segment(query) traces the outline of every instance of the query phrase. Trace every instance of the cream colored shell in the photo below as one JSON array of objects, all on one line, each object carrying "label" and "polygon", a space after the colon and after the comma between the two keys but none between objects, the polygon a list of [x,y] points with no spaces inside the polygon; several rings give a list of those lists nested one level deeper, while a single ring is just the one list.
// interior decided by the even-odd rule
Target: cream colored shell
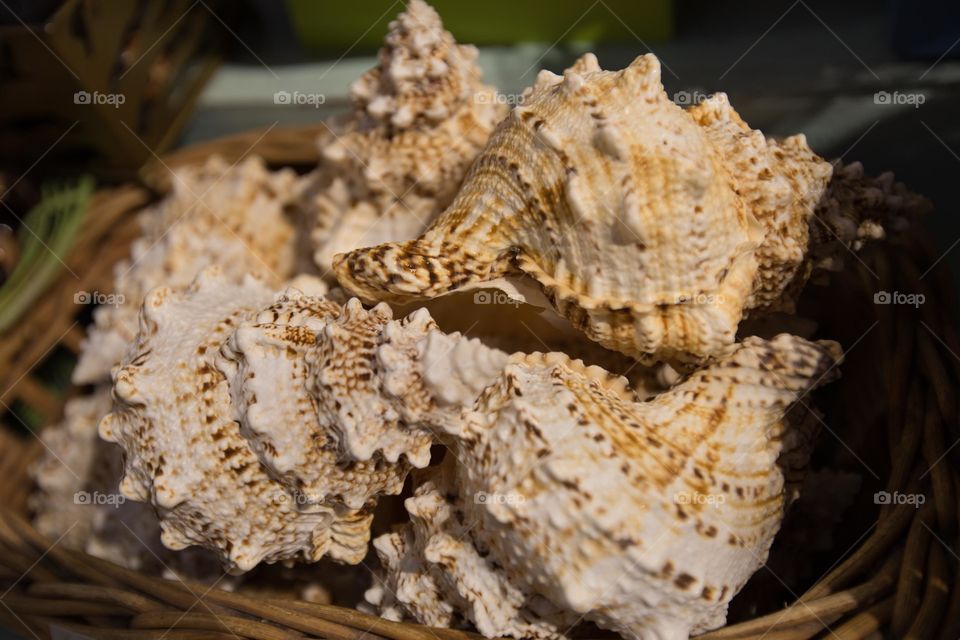
[{"label": "cream colored shell", "polygon": [[589,53],[560,77],[543,71],[520,105],[500,124],[474,164],[454,202],[417,240],[387,244],[351,252],[336,259],[336,274],[343,286],[368,300],[400,300],[438,296],[470,284],[524,272],[536,280],[557,310],[596,342],[640,359],[698,363],[730,346],[745,308],[774,306],[804,259],[810,218],[830,176],[830,166],[810,151],[801,135],[774,144],[745,125],[721,93],[688,111],[670,102],[661,84],[659,62],[651,55],[642,56],[621,72],[602,71]]},{"label": "cream colored shell", "polygon": [[729,601],[761,565],[781,522],[786,494],[781,464],[795,469],[798,455],[809,454],[809,433],[792,434],[785,413],[798,398],[827,378],[838,357],[836,345],[782,335],[768,342],[754,337],[727,349],[720,359],[648,402],[636,402],[623,380],[558,354],[517,355],[453,429],[458,441],[456,479],[424,484],[407,503],[412,522],[404,531],[375,540],[385,571],[385,588],[374,588],[368,596],[391,616],[405,615],[430,624],[449,624],[462,615],[488,637],[503,635],[560,638],[568,634],[570,613],[636,639],[682,638],[723,625]]},{"label": "cream colored shell", "polygon": [[160,515],[163,543],[172,550],[199,545],[216,552],[231,571],[246,571],[259,563],[300,558],[311,562],[327,554],[343,562],[358,562],[365,554],[369,533],[370,515],[367,511],[304,504],[266,472],[235,421],[228,381],[215,366],[219,350],[235,328],[274,301],[270,288],[252,279],[236,284],[208,269],[183,293],[167,288],[155,289],[145,298],[141,315],[141,331],[114,376],[115,409],[100,423],[100,436],[124,448],[125,473],[119,488],[128,499],[151,503]]},{"label": "cream colored shell", "polygon": [[219,564],[212,556],[198,549],[175,553],[161,546],[159,523],[150,505],[125,500],[119,493],[118,484],[124,467],[120,447],[97,438],[97,424],[111,408],[111,390],[109,385],[98,385],[88,394],[75,397],[66,403],[63,422],[43,430],[39,436],[44,444],[43,454],[29,471],[35,485],[29,500],[34,525],[40,533],[59,546],[80,550],[125,567],[152,574],[212,582],[216,579],[221,587],[230,587],[230,580],[217,580],[223,576]]},{"label": "cream colored shell", "polygon": [[[325,555],[346,563],[358,563],[365,555],[373,509],[379,496],[399,493],[411,465],[427,466],[438,425],[450,419],[497,377],[508,356],[457,335],[440,334],[425,309],[396,321],[385,304],[368,311],[355,298],[344,305],[291,288],[277,298],[264,284],[250,278],[237,285],[214,270],[207,270],[185,291],[157,288],[145,298],[137,340],[114,375],[115,410],[100,423],[101,436],[124,447],[126,467],[120,490],[130,499],[151,503],[160,515],[164,543],[173,550],[196,544],[215,551],[230,569],[243,572],[262,562],[300,559],[312,562]],[[320,280],[300,277],[295,284],[309,291],[323,291]]]},{"label": "cream colored shell", "polygon": [[43,430],[39,435],[44,446],[43,455],[31,466],[30,475],[36,485],[28,503],[33,514],[34,525],[40,533],[54,540],[60,539],[68,548],[82,548],[93,533],[97,506],[85,498],[94,491],[107,492],[115,469],[112,452],[119,458],[119,449],[97,440],[97,423],[111,409],[110,387],[104,386],[95,389],[91,394],[67,400],[62,421]]},{"label": "cream colored shell", "polygon": [[294,227],[283,211],[295,194],[295,174],[290,170],[270,172],[259,157],[251,156],[233,166],[219,156],[212,156],[202,164],[180,167],[172,173],[171,191],[164,199],[139,213],[142,235],[131,244],[131,258],[115,265],[112,298],[95,310],[94,319],[73,377],[75,384],[85,384],[109,381],[111,368],[119,362],[138,331],[137,314],[146,292],[158,286],[183,287],[189,285],[202,269],[215,264],[230,278],[238,282],[249,272],[276,286],[291,276],[294,262]]},{"label": "cream colored shell", "polygon": [[291,289],[251,320],[240,324],[223,345],[216,365],[229,382],[234,410],[245,436],[265,467],[303,501],[313,504],[344,504],[358,510],[380,495],[400,493],[410,466],[425,467],[430,461],[430,447],[435,441],[431,427],[465,402],[472,401],[504,366],[507,354],[483,348],[476,342],[439,333],[425,309],[397,321],[385,304],[366,311],[355,298],[342,305],[321,297],[312,297]]},{"label": "cream colored shell", "polygon": [[306,179],[303,188],[303,213],[314,252],[315,262],[324,275],[329,273],[333,254],[364,246],[416,237],[431,220],[450,203],[470,164],[507,108],[496,100],[495,90],[481,83],[476,48],[457,44],[443,26],[437,13],[422,0],[412,0],[392,23],[376,65],[351,85],[350,94],[355,106],[350,117],[331,122],[319,139],[321,162],[319,169]]}]

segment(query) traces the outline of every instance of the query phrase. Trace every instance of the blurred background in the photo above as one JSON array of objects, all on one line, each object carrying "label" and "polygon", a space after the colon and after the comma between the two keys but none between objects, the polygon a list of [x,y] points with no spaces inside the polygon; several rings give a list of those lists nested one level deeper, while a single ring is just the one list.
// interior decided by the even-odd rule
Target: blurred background
[{"label": "blurred background", "polygon": [[[676,102],[690,104],[715,91],[725,91],[747,122],[771,136],[804,132],[815,150],[825,157],[862,161],[870,173],[892,170],[911,188],[932,197],[937,210],[928,222],[955,274],[960,270],[960,251],[949,251],[960,237],[953,178],[960,168],[960,127],[955,116],[960,105],[960,7],[949,0],[831,2],[824,0],[708,2],[673,0],[558,0],[547,5],[533,0],[435,1],[446,26],[460,42],[478,44],[486,81],[499,89],[510,104],[543,67],[558,72],[585,50],[596,51],[603,67],[618,69],[638,55],[652,50],[663,62],[663,82]],[[353,0],[348,3],[308,0],[224,2],[209,0],[158,2],[114,1],[0,0],[0,164],[1,222],[13,229],[46,177],[91,170],[102,180],[125,180],[156,153],[250,129],[312,123],[348,108],[348,84],[371,66],[389,21],[402,9],[402,0]],[[316,96],[306,104],[281,103],[283,92]],[[85,95],[104,104],[82,104]]]},{"label": "blurred background", "polygon": [[[404,8],[402,0],[285,0],[172,0],[164,3],[127,0],[0,0],[0,285],[8,281],[19,258],[47,259],[52,270],[62,268],[37,246],[25,251],[25,240],[47,246],[51,255],[68,250],[72,231],[61,218],[27,218],[47,183],[89,174],[101,186],[144,180],[143,167],[183,147],[251,130],[269,131],[315,123],[349,109],[348,85],[373,64],[389,21]],[[678,104],[689,105],[722,90],[748,123],[774,137],[803,132],[815,151],[829,159],[860,160],[871,175],[890,170],[912,190],[929,196],[936,208],[926,222],[937,244],[938,253],[960,282],[960,196],[954,182],[960,173],[960,3],[944,0],[887,1],[767,0],[696,2],[680,0],[486,0],[482,2],[432,1],[457,41],[478,45],[485,82],[498,88],[505,103],[514,104],[542,67],[559,73],[584,51],[595,51],[603,68],[620,69],[637,56],[651,51],[661,59],[666,90]],[[0,286],[0,334],[17,310],[6,306]],[[291,95],[310,96],[298,103]]]}]

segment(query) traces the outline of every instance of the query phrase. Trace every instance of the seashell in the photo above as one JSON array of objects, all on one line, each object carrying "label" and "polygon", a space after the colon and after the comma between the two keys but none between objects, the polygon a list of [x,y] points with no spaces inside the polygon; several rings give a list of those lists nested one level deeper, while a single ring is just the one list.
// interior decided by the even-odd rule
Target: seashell
[{"label": "seashell", "polygon": [[647,362],[662,360],[684,364],[701,363],[733,343],[737,327],[746,310],[775,307],[800,270],[808,248],[810,220],[831,173],[830,165],[812,153],[801,134],[777,143],[748,128],[721,93],[686,111],[670,101],[660,83],[660,64],[653,55],[641,56],[622,72],[601,71],[593,54],[586,54],[560,77],[543,71],[518,107],[498,126],[468,174],[455,200],[418,239],[357,250],[335,258],[335,272],[342,286],[364,299],[398,301],[435,297],[463,287],[521,274],[533,279],[559,313],[601,345]]},{"label": "seashell", "polygon": [[97,506],[78,496],[78,492],[105,491],[111,482],[112,452],[119,460],[119,449],[97,440],[97,423],[111,409],[110,387],[96,387],[92,393],[70,399],[65,405],[63,421],[40,432],[39,436],[44,446],[43,454],[31,467],[29,473],[36,486],[28,499],[34,525],[40,533],[53,540],[59,539],[68,548],[82,549],[93,533]]},{"label": "seashell", "polygon": [[218,564],[200,549],[174,553],[160,545],[160,527],[150,505],[126,501],[118,493],[118,485],[123,469],[120,447],[97,438],[97,424],[111,408],[110,385],[98,385],[88,394],[75,397],[66,403],[64,421],[41,431],[45,451],[29,470],[35,486],[29,498],[34,525],[40,533],[64,547],[76,549],[134,570],[218,584],[226,587],[231,585],[231,580],[224,580]]},{"label": "seashell", "polygon": [[808,433],[793,436],[786,412],[798,398],[827,379],[839,356],[836,343],[814,343],[785,334],[768,341],[752,337],[727,349],[717,360],[650,401],[636,402],[624,380],[556,353],[514,356],[499,378],[449,429],[457,439],[455,477],[423,484],[406,504],[412,520],[402,531],[377,538],[374,544],[385,570],[385,582],[367,597],[391,616],[409,616],[428,624],[449,625],[460,617],[474,623],[485,636],[561,638],[569,635],[571,614],[635,639],[683,638],[723,625],[728,603],[764,561],[782,518],[787,495],[781,463],[793,470]]},{"label": "seashell", "polygon": [[414,495],[404,502],[411,519],[400,531],[380,536],[373,541],[383,572],[364,596],[375,612],[387,619],[398,621],[411,618],[425,625],[444,628],[458,626],[462,620],[469,620],[485,637],[556,638],[575,625],[581,616],[564,610],[517,584],[487,556],[488,551],[473,538],[471,525],[465,522],[465,501],[471,497],[458,495],[453,458],[448,455],[440,467],[431,467],[417,485]]},{"label": "seashell", "polygon": [[366,511],[311,505],[304,509],[283,485],[268,475],[234,420],[228,381],[215,366],[218,351],[236,326],[273,302],[273,293],[263,284],[250,278],[237,285],[213,270],[207,270],[183,293],[164,287],[149,292],[143,303],[138,336],[114,375],[115,409],[100,422],[100,437],[120,444],[124,451],[125,473],[119,488],[128,499],[152,504],[160,517],[163,545],[175,550],[198,544],[216,553],[231,572],[247,571],[259,563],[300,558],[311,562],[327,554],[343,562],[358,562],[365,555],[370,517]]},{"label": "seashell", "polygon": [[437,13],[422,0],[412,0],[391,24],[376,65],[351,85],[350,94],[355,107],[348,118],[332,123],[320,138],[321,166],[305,181],[303,196],[304,219],[309,229],[316,264],[324,275],[330,271],[333,254],[372,244],[415,238],[432,219],[450,203],[473,158],[480,151],[497,122],[505,115],[506,107],[498,103],[494,89],[481,83],[476,48],[457,44],[443,26]]},{"label": "seashell", "polygon": [[[368,311],[355,299],[343,305],[293,289],[276,298],[265,285],[250,278],[238,285],[214,271],[205,271],[186,292],[159,288],[148,294],[142,310],[140,335],[114,376],[115,411],[101,421],[100,436],[124,447],[126,464],[121,490],[130,499],[151,503],[160,514],[164,544],[175,550],[197,544],[216,552],[230,569],[245,572],[260,562],[301,559],[312,562],[326,555],[340,562],[357,563],[363,559],[377,497],[400,492],[410,467],[428,465],[436,422],[451,419],[501,372],[508,356],[460,336],[440,334],[426,310],[396,321],[385,304]],[[297,284],[307,290],[324,289],[317,279],[298,278]]]},{"label": "seashell", "polygon": [[932,204],[927,198],[908,191],[902,183],[896,182],[892,173],[887,172],[875,177],[867,176],[860,162],[845,164],[836,161],[831,181],[815,212],[816,224],[811,226],[811,248],[808,270],[814,272],[840,271],[849,258],[851,249],[857,251],[867,242],[886,237],[887,233],[903,231],[919,218],[931,212]]},{"label": "seashell", "polygon": [[119,362],[136,335],[138,327],[137,314],[145,294],[156,286],[186,287],[202,269],[215,264],[228,276],[238,282],[250,272],[277,286],[290,276],[294,265],[294,228],[283,209],[295,195],[295,173],[290,170],[269,172],[260,158],[252,156],[232,166],[221,157],[213,156],[202,165],[179,167],[172,175],[172,190],[164,199],[139,213],[142,235],[132,243],[130,259],[117,264],[114,269],[113,304],[102,304],[94,310],[94,320],[73,375],[75,384],[108,383],[111,368]]}]

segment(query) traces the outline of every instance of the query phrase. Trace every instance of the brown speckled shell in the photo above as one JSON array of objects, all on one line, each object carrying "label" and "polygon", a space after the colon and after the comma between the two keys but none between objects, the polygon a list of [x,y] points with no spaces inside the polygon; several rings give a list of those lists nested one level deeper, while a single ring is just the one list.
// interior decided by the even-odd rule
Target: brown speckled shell
[{"label": "brown speckled shell", "polygon": [[559,77],[544,71],[519,105],[498,127],[471,170],[453,204],[416,240],[358,250],[336,258],[336,273],[343,287],[370,300],[399,300],[437,296],[464,286],[522,272],[536,280],[557,310],[590,337],[605,346],[641,359],[699,363],[729,347],[746,308],[773,305],[803,261],[810,217],[830,175],[830,166],[810,151],[801,135],[774,144],[745,125],[721,93],[688,111],[670,102],[660,83],[660,65],[653,55],[642,56],[621,72],[602,71],[590,53]]},{"label": "brown speckled shell", "polygon": [[481,83],[476,48],[457,44],[449,32],[445,31],[437,13],[421,0],[412,0],[392,24],[376,65],[350,86],[354,109],[348,117],[333,121],[320,139],[321,165],[305,182],[302,208],[317,268],[328,276],[334,254],[364,246],[416,237],[452,200],[467,170],[507,108],[496,100],[495,90]]},{"label": "brown speckled shell", "polygon": [[[782,335],[768,342],[755,337],[729,348],[717,361],[646,403],[631,398],[625,381],[557,354],[515,355],[498,382],[488,388],[459,424],[455,488],[431,493],[429,486],[408,502],[413,528],[375,541],[395,593],[387,608],[435,624],[455,611],[478,625],[484,635],[530,635],[557,638],[570,631],[556,611],[571,612],[634,639],[683,638],[724,624],[727,603],[763,563],[782,518],[786,497],[783,466],[794,470],[810,449],[806,422],[796,436],[784,414],[799,396],[826,380],[839,355],[837,345]],[[469,578],[495,589],[491,594],[470,588]],[[463,528],[471,545],[457,542]],[[372,599],[384,601],[375,588]]]}]

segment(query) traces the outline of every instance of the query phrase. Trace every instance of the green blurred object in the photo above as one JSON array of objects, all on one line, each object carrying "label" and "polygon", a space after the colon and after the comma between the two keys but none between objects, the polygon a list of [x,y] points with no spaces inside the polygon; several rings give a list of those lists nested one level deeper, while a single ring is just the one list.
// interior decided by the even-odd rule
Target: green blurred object
[{"label": "green blurred object", "polygon": [[[633,0],[558,0],[548,3],[535,0],[487,0],[483,2],[465,2],[461,0],[429,0],[438,12],[445,26],[459,42],[474,44],[512,44],[520,42],[579,43],[658,41],[668,39],[673,33],[673,0],[652,0],[640,2]],[[294,25],[304,46],[310,49],[343,51],[352,47],[364,51],[376,50],[380,46],[388,24],[404,7],[400,0],[355,0],[346,3],[318,2],[314,0],[286,0]]]},{"label": "green blurred object", "polygon": [[83,221],[94,189],[94,180],[88,175],[71,184],[44,184],[42,188],[42,199],[24,218],[18,231],[19,243],[19,258],[10,276],[0,287],[0,335],[14,325],[26,309],[38,298],[55,279],[62,268],[67,268],[62,260],[66,256]]}]

